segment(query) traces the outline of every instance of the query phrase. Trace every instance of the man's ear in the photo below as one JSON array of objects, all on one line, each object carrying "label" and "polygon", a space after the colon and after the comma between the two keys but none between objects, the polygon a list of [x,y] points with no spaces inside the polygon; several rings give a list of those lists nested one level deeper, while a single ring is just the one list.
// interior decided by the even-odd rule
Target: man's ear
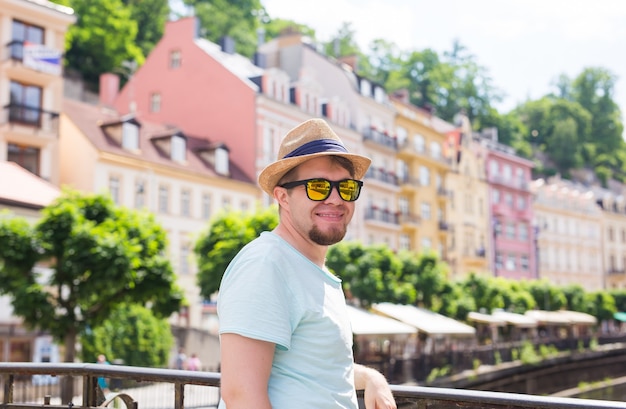
[{"label": "man's ear", "polygon": [[274,197],[276,201],[280,207],[284,207],[288,206],[288,197],[289,195],[287,189],[276,186],[273,191]]}]

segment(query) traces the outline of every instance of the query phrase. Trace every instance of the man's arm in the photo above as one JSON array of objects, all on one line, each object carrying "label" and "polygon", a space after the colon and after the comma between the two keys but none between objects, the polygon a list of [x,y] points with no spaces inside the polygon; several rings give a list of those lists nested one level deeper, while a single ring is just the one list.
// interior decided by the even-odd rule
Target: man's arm
[{"label": "man's arm", "polygon": [[274,354],[275,344],[257,340],[230,333],[220,335],[221,361],[221,395],[228,409],[250,408],[271,409],[268,393],[268,383]]},{"label": "man's arm", "polygon": [[393,395],[385,378],[381,373],[373,369],[359,364],[354,365],[355,388],[358,390],[364,390],[364,401],[366,409],[396,409],[396,404]]}]

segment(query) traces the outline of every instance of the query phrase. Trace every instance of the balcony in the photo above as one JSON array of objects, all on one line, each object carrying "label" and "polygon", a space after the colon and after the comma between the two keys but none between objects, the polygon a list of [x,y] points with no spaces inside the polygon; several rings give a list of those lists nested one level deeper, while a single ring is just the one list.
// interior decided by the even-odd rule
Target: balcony
[{"label": "balcony", "polygon": [[398,178],[393,172],[387,171],[382,168],[378,168],[370,167],[366,173],[365,177],[369,179],[373,179],[384,183],[390,185],[397,186],[399,185]]},{"label": "balcony", "polygon": [[365,217],[365,221],[370,220],[383,222],[388,224],[399,225],[399,215],[395,212],[388,209],[381,209],[373,206],[366,208]]},{"label": "balcony", "polygon": [[41,73],[58,77],[62,76],[62,51],[50,48],[42,44],[37,44],[14,40],[7,44],[9,60],[21,62],[24,67],[37,71]]},{"label": "balcony", "polygon": [[406,224],[415,226],[419,225],[420,221],[420,217],[414,214],[410,213],[404,213],[400,212],[398,216],[400,224],[406,225]]},{"label": "balcony", "polygon": [[396,138],[371,127],[366,127],[363,132],[363,137],[364,141],[370,141],[376,144],[390,149],[397,152],[398,147]]},{"label": "balcony", "polygon": [[[150,409],[196,407],[216,407],[219,400],[220,373],[214,372],[191,371],[111,365],[64,363],[59,364],[47,363],[0,363],[0,373],[2,377],[4,394],[2,407],[9,409],[38,409],[42,408],[61,409],[73,408],[80,409],[103,407],[118,407]],[[626,403],[618,401],[555,397],[515,393],[496,392],[451,388],[416,386],[390,385],[398,407],[407,409],[418,408],[456,408],[477,409],[481,408],[504,409],[534,408],[539,409],[580,409],[585,408],[608,409],[626,409]],[[66,382],[56,382],[47,389],[32,388],[33,394],[20,393],[35,375],[51,379],[75,379],[78,389],[71,402],[61,402],[59,385]],[[123,387],[105,396],[98,386],[97,377],[106,377],[117,381]],[[362,404],[363,394],[360,390],[358,394]],[[134,385],[130,389],[123,385]]]},{"label": "balcony", "polygon": [[19,104],[10,104],[3,107],[2,113],[0,115],[0,127],[9,124],[16,131],[30,134],[35,133],[40,136],[45,136],[41,134],[49,133],[54,137],[58,137],[59,113],[44,110],[40,108]]}]

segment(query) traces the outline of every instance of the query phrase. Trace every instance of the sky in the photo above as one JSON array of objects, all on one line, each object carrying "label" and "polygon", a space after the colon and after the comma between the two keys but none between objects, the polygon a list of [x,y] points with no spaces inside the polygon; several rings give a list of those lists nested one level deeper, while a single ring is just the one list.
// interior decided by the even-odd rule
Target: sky
[{"label": "sky", "polygon": [[318,41],[329,41],[339,30],[344,22],[350,22],[361,51],[367,53],[372,40],[380,38],[396,44],[401,51],[432,49],[441,55],[452,48],[453,41],[458,40],[474,56],[477,63],[486,69],[495,87],[505,94],[503,101],[495,106],[502,113],[529,99],[537,99],[554,90],[551,85],[562,73],[573,79],[586,68],[606,68],[617,77],[613,98],[620,107],[623,121],[626,122],[626,1],[620,0],[464,0],[260,0],[270,17],[288,19],[307,25],[315,29]]}]

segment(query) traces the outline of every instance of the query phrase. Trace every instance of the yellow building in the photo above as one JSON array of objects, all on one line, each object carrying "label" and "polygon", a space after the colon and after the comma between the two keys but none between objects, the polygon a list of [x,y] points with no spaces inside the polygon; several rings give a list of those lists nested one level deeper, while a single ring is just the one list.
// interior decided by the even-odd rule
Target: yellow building
[{"label": "yellow building", "polygon": [[449,261],[451,278],[464,278],[470,273],[491,274],[490,268],[493,255],[490,249],[491,237],[491,225],[488,212],[489,199],[489,193],[485,170],[485,160],[486,156],[483,146],[475,140],[467,117],[463,115],[458,115],[456,120],[457,126],[455,130],[448,133],[448,148],[453,154],[454,158],[451,164],[451,170],[447,175],[446,184],[451,193],[448,202],[448,216],[450,221],[455,227],[449,234]]},{"label": "yellow building", "polygon": [[[602,249],[601,228],[603,216],[600,208],[596,203],[594,194],[588,188],[555,177],[547,180],[541,179],[534,180],[530,186],[534,199],[533,207],[535,216],[536,246],[538,261],[538,279],[546,279],[558,286],[573,284],[581,285],[586,291],[596,291],[604,288],[604,277],[602,265]],[[626,218],[622,217],[622,224],[626,223]]]},{"label": "yellow building", "polygon": [[[455,228],[449,221],[446,209],[450,192],[445,183],[446,175],[450,169],[451,158],[445,156],[446,137],[441,127],[437,130],[435,120],[442,126],[443,122],[426,111],[409,104],[407,93],[400,93],[390,98],[397,112],[396,121],[396,130],[398,141],[398,177],[401,189],[398,199],[398,206],[401,231],[399,240],[400,248],[420,253],[429,249],[435,251],[443,260],[447,260],[447,242],[449,233]],[[454,129],[448,123],[449,129]]]},{"label": "yellow building", "polygon": [[604,189],[595,188],[594,192],[596,202],[600,208],[602,213],[600,228],[600,234],[602,246],[602,268],[604,280],[604,288],[609,289],[626,289],[626,201],[623,195]]}]

